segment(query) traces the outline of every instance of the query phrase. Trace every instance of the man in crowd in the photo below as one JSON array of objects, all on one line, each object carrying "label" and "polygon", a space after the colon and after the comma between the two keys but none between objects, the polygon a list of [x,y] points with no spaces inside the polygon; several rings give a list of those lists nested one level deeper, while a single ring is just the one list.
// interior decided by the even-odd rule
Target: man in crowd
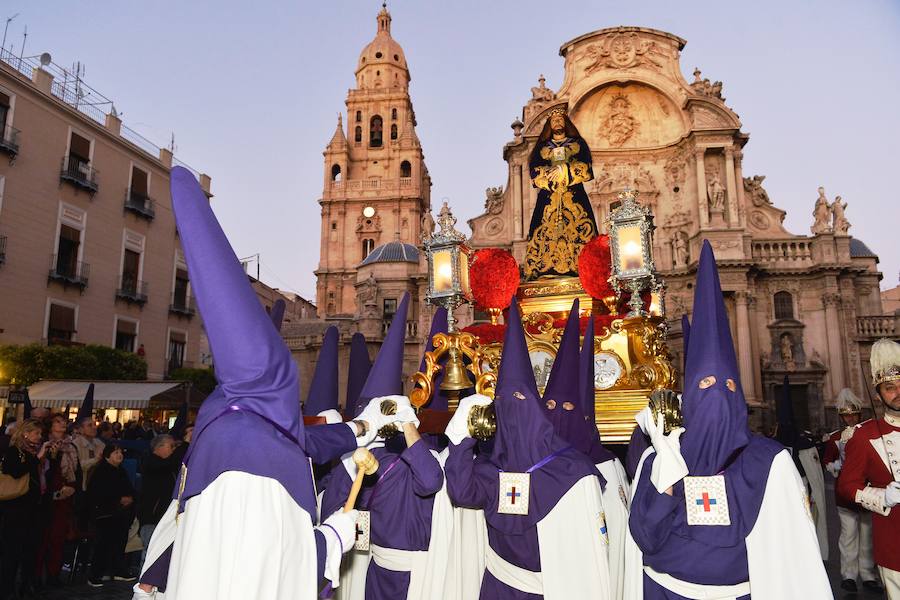
[{"label": "man in crowd", "polygon": [[870,358],[873,384],[884,408],[884,417],[871,419],[858,427],[846,444],[845,459],[837,485],[838,496],[846,503],[854,503],[872,513],[873,545],[875,562],[878,566],[889,600],[900,600],[900,509],[896,508],[900,501],[900,344],[883,338],[873,345]]},{"label": "man in crowd", "polygon": [[142,479],[142,486],[138,504],[137,515],[140,525],[139,535],[143,544],[142,563],[153,532],[171,502],[181,464],[190,442],[190,433],[186,431],[184,442],[179,444],[170,434],[157,435],[150,443],[151,453],[143,462],[141,467]]},{"label": "man in crowd", "polygon": [[[858,591],[856,580],[861,574],[864,588],[880,592],[882,588],[878,580],[872,555],[871,516],[868,511],[863,510],[854,502],[846,502],[835,489],[835,494],[840,526],[840,533],[838,544],[840,555],[841,589],[850,592]],[[836,402],[837,411],[844,426],[829,435],[824,451],[823,462],[826,469],[838,480],[845,457],[846,445],[859,427],[861,414],[861,402],[850,389],[844,388],[839,393]]]},{"label": "man in crowd", "polygon": [[85,492],[91,476],[95,467],[102,459],[103,450],[105,446],[104,442],[97,437],[97,426],[92,416],[83,416],[75,424],[75,435],[72,441],[78,452],[78,457],[82,473],[82,487]]}]

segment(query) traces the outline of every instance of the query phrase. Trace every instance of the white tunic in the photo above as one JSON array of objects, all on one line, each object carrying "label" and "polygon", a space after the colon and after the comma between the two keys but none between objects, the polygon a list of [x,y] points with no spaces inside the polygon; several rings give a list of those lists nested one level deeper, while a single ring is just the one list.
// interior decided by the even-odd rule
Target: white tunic
[{"label": "white tunic", "polygon": [[318,586],[316,545],[310,515],[298,505],[279,482],[273,479],[236,471],[229,471],[220,475],[198,495],[187,500],[184,511],[175,522],[176,504],[174,500],[151,537],[144,569],[148,567],[174,542],[165,595],[157,594],[157,599],[174,600],[245,600],[249,598],[260,600],[315,600]]},{"label": "white tunic", "polygon": [[630,497],[630,486],[624,469],[618,457],[595,465],[606,481],[606,487],[602,494],[602,499],[608,533],[610,582],[611,597],[617,600],[623,599],[624,589],[626,532],[628,528],[628,501]]}]

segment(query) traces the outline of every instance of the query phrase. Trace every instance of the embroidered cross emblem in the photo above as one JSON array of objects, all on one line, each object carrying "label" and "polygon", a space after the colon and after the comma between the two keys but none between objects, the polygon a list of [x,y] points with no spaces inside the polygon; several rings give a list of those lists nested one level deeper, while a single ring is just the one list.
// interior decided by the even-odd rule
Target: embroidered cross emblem
[{"label": "embroidered cross emblem", "polygon": [[717,504],[716,498],[710,498],[708,492],[704,491],[701,498],[696,499],[697,506],[703,506],[704,512],[711,512],[711,506]]},{"label": "embroidered cross emblem", "polygon": [[356,527],[356,531],[355,540],[359,542],[360,536],[364,535],[365,532],[357,523]]},{"label": "embroidered cross emblem", "polygon": [[521,493],[516,491],[516,487],[514,485],[511,489],[511,491],[506,493],[506,496],[510,498],[510,503],[514,506],[516,502],[516,498],[521,496]]}]

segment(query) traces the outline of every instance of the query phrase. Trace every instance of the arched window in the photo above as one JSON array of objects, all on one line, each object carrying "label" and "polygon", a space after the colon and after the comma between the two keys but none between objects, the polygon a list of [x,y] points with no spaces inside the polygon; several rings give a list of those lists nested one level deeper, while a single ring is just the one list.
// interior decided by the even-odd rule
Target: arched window
[{"label": "arched window", "polygon": [[362,116],[361,111],[356,111],[355,116],[355,121],[357,122],[361,122],[362,118]]},{"label": "arched window", "polygon": [[775,319],[794,319],[793,299],[791,293],[784,291],[779,291],[774,296],[774,311]]},{"label": "arched window", "polygon": [[403,161],[400,166],[400,177],[411,177],[411,164],[407,161]]},{"label": "arched window", "polygon": [[362,258],[363,260],[373,251],[374,247],[374,240],[369,238],[362,239]]},{"label": "arched window", "polygon": [[391,119],[393,120],[397,120],[397,110],[396,108],[392,108],[391,113]]},{"label": "arched window", "polygon": [[355,128],[354,141],[358,143],[361,142],[362,138],[362,130],[361,126],[356,126]]},{"label": "arched window", "polygon": [[374,115],[370,121],[370,134],[369,147],[381,147],[383,142],[383,119],[378,115]]},{"label": "arched window", "polygon": [[337,164],[333,164],[331,171],[331,180],[337,182],[341,181],[342,174],[341,173],[341,167]]},{"label": "arched window", "polygon": [[390,139],[392,140],[396,140],[398,136],[398,131],[396,123],[391,125],[390,135]]}]

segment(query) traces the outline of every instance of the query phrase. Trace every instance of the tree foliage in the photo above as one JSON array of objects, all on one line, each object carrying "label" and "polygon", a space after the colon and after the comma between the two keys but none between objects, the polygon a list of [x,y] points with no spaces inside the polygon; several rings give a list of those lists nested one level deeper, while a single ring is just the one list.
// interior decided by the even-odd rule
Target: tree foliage
[{"label": "tree foliage", "polygon": [[14,383],[27,386],[41,379],[104,380],[145,380],[147,375],[147,366],[145,361],[135,354],[100,345],[69,346],[29,344],[31,345],[8,345],[0,346],[0,383]]},{"label": "tree foliage", "polygon": [[217,384],[213,369],[180,368],[172,371],[167,375],[168,379],[182,381],[190,381],[195,389],[207,395],[211,393]]}]

